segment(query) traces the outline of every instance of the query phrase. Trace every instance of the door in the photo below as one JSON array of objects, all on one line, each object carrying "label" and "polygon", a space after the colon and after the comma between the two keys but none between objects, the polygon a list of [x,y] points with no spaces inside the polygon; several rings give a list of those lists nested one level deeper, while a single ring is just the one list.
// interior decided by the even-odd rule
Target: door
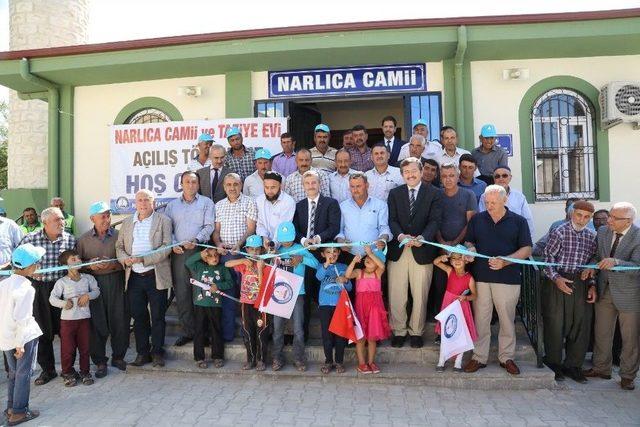
[{"label": "door", "polygon": [[289,131],[296,142],[296,148],[312,148],[314,145],[314,138],[313,140],[315,126],[322,122],[322,114],[311,104],[301,104],[291,101],[288,103],[289,117]]}]

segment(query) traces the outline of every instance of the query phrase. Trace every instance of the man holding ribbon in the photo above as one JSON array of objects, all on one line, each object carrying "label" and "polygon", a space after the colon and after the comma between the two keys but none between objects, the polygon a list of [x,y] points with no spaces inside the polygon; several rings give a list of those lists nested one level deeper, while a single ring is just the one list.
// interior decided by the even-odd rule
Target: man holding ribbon
[{"label": "man holding ribbon", "polygon": [[499,351],[498,356],[500,366],[513,375],[517,375],[521,372],[513,360],[515,354],[516,334],[514,322],[516,306],[519,300],[521,284],[521,270],[519,265],[505,258],[526,259],[530,256],[532,246],[531,235],[525,218],[512,212],[506,207],[507,193],[503,186],[497,185],[489,185],[484,192],[484,196],[487,210],[474,215],[468,223],[465,241],[469,250],[482,255],[475,258],[472,272],[476,281],[477,297],[474,306],[474,318],[478,335],[473,356],[464,369],[469,374],[486,367],[489,355],[491,336],[491,321],[494,305],[498,315],[500,330],[498,338]]},{"label": "man holding ribbon", "polygon": [[173,277],[173,289],[175,294],[182,334],[175,343],[176,346],[182,346],[192,340],[195,332],[194,325],[194,307],[192,295],[192,286],[190,282],[190,276],[185,263],[196,252],[196,244],[209,243],[214,227],[214,203],[208,198],[198,194],[199,186],[199,179],[197,173],[190,171],[185,171],[181,177],[182,195],[169,203],[163,213],[172,221],[173,235],[173,243],[182,243],[172,248],[171,265]]},{"label": "man holding ribbon", "polygon": [[[60,310],[52,306],[49,302],[49,297],[56,281],[66,274],[65,270],[49,271],[32,276],[32,284],[35,289],[35,295],[33,311],[34,316],[43,333],[39,338],[37,360],[42,370],[41,374],[35,381],[35,385],[42,385],[47,383],[57,376],[55,368],[55,359],[53,346],[54,335],[59,334],[60,320]],[[74,249],[76,245],[76,238],[65,230],[65,220],[62,211],[56,207],[51,207],[43,210],[41,214],[43,229],[29,234],[23,238],[20,244],[30,243],[37,247],[44,248],[46,252],[40,261],[41,269],[45,270],[61,266],[58,260],[59,254],[66,250]]]},{"label": "man holding ribbon", "polygon": [[[563,380],[565,375],[580,383],[586,382],[582,369],[590,338],[591,322],[593,314],[593,304],[596,299],[595,281],[585,281],[587,275],[577,266],[587,264],[596,253],[596,233],[587,227],[595,210],[593,204],[583,200],[575,202],[569,221],[556,228],[549,234],[549,238],[544,250],[545,262],[561,266],[549,265],[544,270],[550,281],[545,281],[542,291],[543,305],[545,363],[553,370],[557,381]],[[563,364],[563,349],[566,353]]]}]

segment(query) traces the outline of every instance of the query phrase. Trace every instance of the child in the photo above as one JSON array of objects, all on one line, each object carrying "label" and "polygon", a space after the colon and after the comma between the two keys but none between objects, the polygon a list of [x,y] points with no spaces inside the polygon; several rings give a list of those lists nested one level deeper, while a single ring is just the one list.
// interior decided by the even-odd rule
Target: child
[{"label": "child", "polygon": [[211,345],[211,355],[215,369],[224,366],[224,342],[222,336],[222,309],[221,301],[223,297],[216,293],[217,289],[223,291],[231,288],[234,283],[230,272],[226,266],[219,264],[220,256],[215,249],[208,248],[200,252],[196,252],[186,260],[185,265],[191,273],[194,279],[211,286],[209,291],[193,284],[194,321],[195,331],[193,343],[194,359],[198,368],[207,368],[208,366],[205,360],[205,350],[204,345],[207,334]]},{"label": "child", "polygon": [[[434,265],[446,272],[448,277],[446,289],[442,304],[441,310],[443,310],[450,304],[457,299],[461,302],[461,306],[471,339],[474,341],[478,338],[473,318],[471,307],[469,302],[475,300],[476,296],[476,290],[475,281],[469,272],[465,272],[466,261],[463,255],[456,253],[451,253],[448,255],[442,255],[434,260]],[[454,372],[462,372],[462,353],[455,356]],[[445,366],[444,354],[441,352],[436,371],[440,372],[444,372]],[[440,334],[441,326],[439,321],[436,325],[436,333]],[[445,263],[449,260],[451,265]],[[471,293],[467,296],[468,291]]]},{"label": "child", "polygon": [[[259,371],[265,371],[268,345],[268,331],[269,323],[267,314],[260,312],[253,306],[258,297],[264,264],[263,260],[257,261],[247,258],[226,261],[225,265],[242,274],[240,290],[241,309],[243,338],[247,353],[247,360],[241,369],[246,370],[255,368]],[[245,251],[252,256],[261,256],[263,242],[261,236],[253,235],[246,238]]]},{"label": "child", "polygon": [[[356,350],[359,364],[357,370],[362,374],[379,373],[380,369],[375,362],[375,358],[377,341],[386,339],[390,334],[390,329],[387,318],[387,313],[384,307],[381,288],[381,278],[385,268],[384,261],[379,257],[383,255],[377,250],[375,254],[370,246],[365,246],[364,269],[355,269],[355,265],[362,259],[361,255],[356,255],[347,269],[345,275],[346,279],[356,279],[356,288],[355,311],[364,333],[364,338],[356,343]],[[365,363],[365,339],[367,340],[368,356],[368,363]]]},{"label": "child", "polygon": [[[295,237],[295,228],[293,222],[283,222],[277,228],[277,241],[282,245],[278,248],[277,253],[285,253],[291,251],[297,251],[291,255],[282,255],[279,259],[277,267],[291,272],[304,278],[306,266],[316,269],[319,264],[318,260],[300,244],[294,243]],[[294,358],[294,365],[299,372],[306,371],[306,366],[304,350],[304,297],[305,291],[303,282],[291,316],[294,332],[293,348]],[[274,326],[273,341],[274,345],[272,370],[279,371],[284,365],[284,356],[283,352],[284,340],[284,330],[287,319],[274,315]]]},{"label": "child", "polygon": [[8,382],[7,407],[5,414],[9,425],[15,425],[26,422],[39,416],[39,411],[29,408],[30,379],[34,368],[38,344],[38,339],[43,333],[32,315],[35,290],[27,277],[32,276],[38,268],[38,263],[45,253],[45,249],[28,243],[17,247],[12,254],[13,274],[0,282],[0,351],[4,352],[8,367]]},{"label": "child", "polygon": [[[90,309],[89,301],[97,298],[100,293],[97,283],[94,277],[88,274],[80,273],[79,269],[71,267],[81,263],[80,255],[74,250],[66,250],[60,254],[58,259],[60,264],[69,266],[67,275],[58,280],[55,284],[49,299],[50,304],[62,309],[61,314],[60,330],[62,375],[65,386],[72,387],[77,384],[77,380],[81,378],[83,385],[92,385],[94,381],[89,370]],[[76,350],[80,353],[80,376],[74,369]]]},{"label": "child", "polygon": [[[337,263],[340,252],[339,248],[326,247],[322,249],[321,255],[326,261],[317,268],[316,277],[320,282],[319,295],[319,310],[325,359],[325,362],[321,369],[322,374],[327,374],[335,367],[337,373],[344,373],[345,371],[343,364],[344,352],[347,342],[345,338],[336,335],[330,332],[329,327],[343,286],[349,292],[352,287],[351,282],[347,280],[344,275],[347,268],[345,264]],[[335,366],[333,354],[335,348]]]}]

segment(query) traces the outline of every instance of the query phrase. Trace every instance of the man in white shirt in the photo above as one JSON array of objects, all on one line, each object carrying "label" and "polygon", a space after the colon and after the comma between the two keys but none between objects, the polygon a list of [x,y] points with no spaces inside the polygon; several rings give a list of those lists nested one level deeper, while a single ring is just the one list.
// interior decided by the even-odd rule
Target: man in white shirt
[{"label": "man in white shirt", "polygon": [[196,171],[202,168],[211,166],[211,161],[209,158],[209,152],[212,145],[214,141],[211,135],[203,132],[198,138],[197,148],[198,152],[196,156],[192,158],[188,165],[187,169],[190,171]]},{"label": "man in white shirt", "polygon": [[364,173],[367,177],[369,185],[369,193],[370,195],[386,202],[390,190],[404,183],[399,168],[391,166],[388,163],[390,155],[383,144],[378,144],[372,148],[372,157],[374,164],[374,168]]},{"label": "man in white shirt", "polygon": [[264,176],[264,193],[256,198],[257,212],[258,212],[256,228],[256,233],[263,238],[264,247],[269,248],[270,242],[275,241],[276,239],[278,225],[284,222],[292,222],[295,211],[296,204],[292,197],[282,191],[282,177],[279,173],[272,171],[267,171]]},{"label": "man in white shirt", "polygon": [[350,153],[344,149],[340,149],[336,154],[336,171],[329,175],[330,187],[330,196],[335,199],[340,203],[345,200],[351,197],[349,186],[349,176],[357,171],[351,168],[351,160]]},{"label": "man in white shirt", "polygon": [[[453,164],[457,166],[459,165],[460,157],[464,154],[470,154],[470,152],[457,146],[457,132],[452,126],[444,126],[441,130],[440,135],[443,148],[441,154],[436,159],[440,166],[447,164]],[[476,171],[476,177],[480,173]]]},{"label": "man in white shirt", "polygon": [[[424,119],[418,119],[414,121],[412,129],[414,134],[421,135],[425,140],[425,149],[420,157],[436,159],[442,154],[442,145],[438,142],[428,140],[429,132],[428,125]],[[409,157],[418,157],[416,156],[410,156],[409,151],[409,144],[405,144],[402,148],[398,157],[398,163]]]},{"label": "man in white shirt", "polygon": [[265,173],[271,169],[271,159],[272,157],[270,151],[266,149],[258,149],[255,154],[255,161],[256,171],[254,172],[245,179],[243,186],[243,194],[253,198],[254,199],[263,194],[263,189],[264,185],[263,181]]}]

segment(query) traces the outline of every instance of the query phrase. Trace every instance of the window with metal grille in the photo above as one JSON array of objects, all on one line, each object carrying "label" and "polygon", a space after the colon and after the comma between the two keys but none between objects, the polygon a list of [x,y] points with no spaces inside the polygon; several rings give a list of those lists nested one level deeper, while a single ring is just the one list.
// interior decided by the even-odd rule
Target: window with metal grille
[{"label": "window with metal grille", "polygon": [[536,201],[562,200],[569,198],[597,199],[597,182],[596,145],[594,129],[595,125],[593,109],[583,95],[569,89],[553,89],[540,97],[533,106],[531,118],[532,123],[535,184]]},{"label": "window with metal grille", "polygon": [[137,111],[126,119],[125,124],[135,124],[154,123],[158,123],[171,121],[170,117],[164,112],[158,109],[154,108],[148,108]]},{"label": "window with metal grille", "polygon": [[[405,109],[405,128],[411,132],[412,124],[418,119],[426,120],[428,124],[429,134],[428,139],[439,141],[440,137],[440,130],[442,126],[442,104],[441,100],[442,96],[441,92],[427,92],[423,93],[409,95],[404,97]],[[408,134],[407,138],[411,137]]]}]

